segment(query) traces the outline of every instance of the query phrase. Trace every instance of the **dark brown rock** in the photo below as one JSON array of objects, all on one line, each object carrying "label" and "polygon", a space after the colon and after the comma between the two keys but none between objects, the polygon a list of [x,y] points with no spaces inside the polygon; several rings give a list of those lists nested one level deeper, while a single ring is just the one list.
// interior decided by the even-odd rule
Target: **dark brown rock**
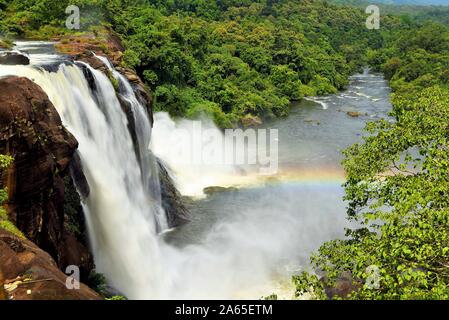
[{"label": "dark brown rock", "polygon": [[4,289],[4,280],[5,280],[0,266],[0,300],[5,300],[7,299],[7,295],[5,290]]},{"label": "dark brown rock", "polygon": [[159,177],[161,189],[162,199],[162,207],[163,207],[167,217],[167,221],[170,228],[176,227],[186,223],[190,221],[190,215],[188,210],[184,203],[180,193],[176,188],[167,170],[161,162],[162,161],[158,160],[159,172]]},{"label": "dark brown rock", "polygon": [[241,121],[243,126],[246,127],[255,127],[260,125],[263,123],[262,121],[258,116],[254,116],[250,114],[248,114],[244,117],[243,117]]},{"label": "dark brown rock", "polygon": [[350,293],[354,292],[359,290],[361,286],[360,282],[353,279],[351,273],[347,272],[343,272],[335,281],[333,284],[329,284],[326,276],[322,277],[321,280],[325,285],[325,292],[328,298],[331,299],[334,297],[337,297],[343,299],[347,298]]},{"label": "dark brown rock", "polygon": [[102,298],[98,294],[80,282],[80,289],[69,289],[66,287],[67,275],[58,269],[57,265],[50,255],[42,250],[29,240],[20,238],[0,228],[0,274],[3,274],[4,279],[2,288],[7,299],[14,300],[97,300]]},{"label": "dark brown rock", "polygon": [[[68,245],[64,242],[70,238],[65,222],[66,218],[64,212],[65,187],[64,178],[69,175],[69,168],[78,144],[75,138],[63,127],[59,116],[56,110],[40,87],[28,79],[16,77],[0,78],[0,153],[14,156],[14,161],[10,168],[1,174],[1,185],[7,187],[9,199],[6,205],[10,220],[32,241],[52,256],[62,269],[68,264],[78,263],[79,261],[66,253]],[[91,268],[93,264],[91,256],[83,243],[76,249],[85,252],[86,261],[80,267],[87,269]]]},{"label": "dark brown rock", "polygon": [[29,65],[30,61],[28,57],[24,55],[17,52],[2,52],[4,53],[0,53],[0,64],[7,65]]},{"label": "dark brown rock", "polygon": [[93,51],[89,50],[72,56],[72,59],[76,61],[82,61],[86,63],[93,68],[103,72],[104,73],[106,73],[108,69],[101,60],[94,56]]},{"label": "dark brown rock", "polygon": [[210,195],[216,193],[224,192],[237,191],[238,189],[234,187],[230,187],[214,186],[211,186],[204,188],[203,191],[206,195]]},{"label": "dark brown rock", "polygon": [[358,117],[362,114],[360,112],[356,111],[347,111],[347,115],[351,117]]}]

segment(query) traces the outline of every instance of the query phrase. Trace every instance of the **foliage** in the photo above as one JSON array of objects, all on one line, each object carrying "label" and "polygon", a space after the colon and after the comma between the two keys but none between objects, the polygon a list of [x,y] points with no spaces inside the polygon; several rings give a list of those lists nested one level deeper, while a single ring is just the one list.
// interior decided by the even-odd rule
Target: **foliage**
[{"label": "foliage", "polygon": [[275,294],[271,294],[271,295],[264,297],[263,296],[263,300],[278,300],[278,296]]},{"label": "foliage", "polygon": [[87,280],[87,284],[90,288],[94,290],[107,300],[127,300],[126,296],[111,294],[111,293],[108,287],[106,277],[101,273],[99,273],[94,270],[92,270]]},{"label": "foliage", "polygon": [[[8,196],[6,188],[0,188],[0,228],[8,231],[22,238],[26,238],[21,231],[17,229],[17,228],[12,222],[8,220],[8,215],[6,211],[3,207],[3,205],[7,200]],[[13,158],[9,156],[0,155],[0,176],[2,171],[10,166],[13,162]]]},{"label": "foliage", "polygon": [[[0,156],[0,172],[9,167],[13,161],[13,158],[9,156],[1,155]],[[7,199],[7,190],[2,188],[1,190],[0,188],[0,205],[2,205]]]},{"label": "foliage", "polygon": [[441,6],[430,5],[432,0],[418,4],[418,0],[412,0],[407,3],[405,1],[393,3],[393,1],[389,0],[384,1],[380,0],[375,1],[369,0],[330,0],[330,2],[346,6],[350,5],[365,9],[368,5],[376,4],[379,8],[382,15],[387,14],[393,14],[400,17],[404,23],[413,24],[421,24],[430,21],[441,23],[449,26],[449,3],[445,0],[437,0]]},{"label": "foliage", "polygon": [[[157,110],[165,110],[174,116],[195,117],[201,111],[212,116],[220,126],[235,126],[244,116],[251,115],[265,118],[288,115],[291,100],[301,99],[305,95],[325,95],[346,87],[348,76],[366,64],[365,47],[376,48],[381,40],[380,32],[367,30],[364,26],[365,13],[358,9],[332,6],[323,1],[302,1],[296,0],[274,1],[130,1],[122,2],[110,0],[104,3],[107,21],[123,38],[127,49],[124,58],[126,66],[134,68],[155,92],[155,106]],[[388,18],[385,23],[390,24],[394,19]]]},{"label": "foliage", "polygon": [[102,273],[98,273],[94,270],[92,270],[89,275],[86,284],[92,289],[103,296],[107,296],[107,283],[106,278]]},{"label": "foliage", "polygon": [[112,301],[119,300],[127,300],[127,298],[123,296],[120,295],[116,295],[109,298],[106,298],[106,300],[114,300]]},{"label": "foliage", "polygon": [[[391,38],[386,47],[371,53],[371,61],[390,78],[393,90],[391,119],[369,123],[366,128],[367,133],[362,144],[355,144],[346,150],[343,164],[347,173],[347,181],[345,185],[348,218],[358,224],[357,228],[347,230],[346,239],[335,240],[325,243],[311,259],[313,267],[317,274],[325,274],[325,278],[320,279],[316,274],[304,273],[294,278],[298,294],[313,291],[316,298],[324,298],[324,288],[333,286],[343,273],[350,273],[356,289],[346,298],[353,299],[449,299],[449,153],[447,149],[449,142],[449,89],[443,75],[449,63],[447,42],[449,32],[446,28],[433,24],[426,24],[420,28],[407,31],[401,30]],[[375,265],[378,288],[371,285],[373,279],[369,267]]]},{"label": "foliage", "polygon": [[[155,94],[155,110],[167,110],[173,116],[195,117],[203,113],[211,116],[220,127],[236,127],[245,116],[257,116],[261,119],[288,115],[290,101],[300,99],[304,96],[330,94],[346,87],[348,76],[366,64],[366,47],[377,49],[382,41],[382,34],[375,30],[368,30],[363,26],[367,15],[360,9],[331,5],[321,0],[238,1],[156,0],[63,0],[56,2],[48,0],[2,0],[0,7],[0,33],[23,37],[44,38],[58,37],[73,32],[64,28],[67,5],[74,4],[80,7],[82,31],[99,24],[110,25],[123,39],[125,45],[124,66],[135,69]],[[397,19],[389,17],[383,20],[384,26],[394,25]]]},{"label": "foliage", "polygon": [[0,49],[11,49],[13,46],[13,41],[8,38],[3,38],[5,39],[0,39]]}]

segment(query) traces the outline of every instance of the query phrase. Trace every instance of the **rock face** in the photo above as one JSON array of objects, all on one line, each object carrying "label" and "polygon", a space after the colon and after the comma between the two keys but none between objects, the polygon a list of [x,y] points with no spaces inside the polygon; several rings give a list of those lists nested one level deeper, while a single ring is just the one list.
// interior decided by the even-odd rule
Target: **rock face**
[{"label": "rock face", "polygon": [[0,64],[7,65],[27,65],[31,62],[30,61],[28,57],[17,52],[3,52],[5,53],[0,53]]},{"label": "rock face", "polygon": [[158,160],[159,172],[159,176],[161,189],[162,199],[162,206],[167,216],[167,220],[168,224],[171,228],[179,226],[186,223],[190,221],[190,215],[186,206],[185,205],[179,192],[176,188],[167,170],[161,162],[162,161]]},{"label": "rock face", "polygon": [[152,98],[141,79],[137,76],[135,72],[129,69],[119,67],[115,69],[122,74],[131,84],[135,94],[140,103],[146,107],[151,121],[153,124],[153,108],[152,110],[153,103]]},{"label": "rock face", "polygon": [[[23,239],[0,228],[0,298],[12,300],[93,300],[102,299],[99,295],[84,284],[80,283],[79,289],[68,289],[66,285],[68,275],[65,274],[59,270],[57,265],[50,255],[39,248],[29,240]],[[69,279],[68,283],[74,283]]]},{"label": "rock face", "polygon": [[337,297],[343,299],[347,298],[349,294],[350,294],[359,290],[361,286],[360,282],[353,279],[352,275],[348,272],[343,272],[336,280],[332,286],[327,285],[328,281],[326,276],[322,277],[321,280],[325,285],[325,292],[328,298],[331,299],[334,297]]},{"label": "rock face", "polygon": [[84,278],[89,273],[93,266],[93,261],[84,243],[75,237],[73,233],[69,231],[70,223],[64,213],[68,196],[66,192],[67,186],[74,185],[69,176],[69,169],[74,167],[74,153],[78,145],[76,139],[63,127],[58,113],[41,88],[26,78],[10,77],[0,79],[0,153],[14,156],[14,163],[7,171],[2,173],[1,178],[2,185],[8,188],[8,197],[7,210],[11,221],[32,241],[52,256],[61,268],[72,264],[80,266]]}]

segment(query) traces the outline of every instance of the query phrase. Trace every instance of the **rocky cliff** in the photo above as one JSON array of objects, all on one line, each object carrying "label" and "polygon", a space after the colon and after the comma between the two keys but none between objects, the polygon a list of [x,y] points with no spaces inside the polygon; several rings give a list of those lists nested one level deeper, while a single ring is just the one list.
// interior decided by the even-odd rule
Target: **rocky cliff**
[{"label": "rocky cliff", "polygon": [[[84,279],[93,267],[93,259],[87,248],[85,238],[77,236],[70,230],[74,228],[74,219],[79,233],[83,234],[84,224],[79,217],[73,218],[75,214],[79,216],[80,206],[69,171],[80,167],[74,155],[78,144],[75,138],[63,127],[58,113],[41,88],[26,78],[9,77],[0,79],[0,153],[14,156],[14,162],[8,170],[2,173],[2,185],[7,187],[9,199],[7,205],[8,217],[29,239],[52,256],[61,268],[72,264],[80,266]],[[82,173],[79,169],[77,173],[82,180]]]},{"label": "rocky cliff", "polygon": [[97,293],[90,289],[84,284],[80,283],[78,288],[69,282],[73,286],[66,286],[67,275],[60,271],[52,257],[30,241],[0,229],[0,299],[17,300],[96,300],[101,298]]},{"label": "rocky cliff", "polygon": [[[37,281],[43,293],[29,296],[21,291],[14,294],[17,299],[43,299],[50,298],[85,299],[98,298],[87,291],[82,295],[65,292],[60,285],[65,275],[57,272],[56,266],[63,271],[67,265],[76,265],[80,267],[82,281],[87,279],[89,274],[94,267],[93,258],[88,248],[84,219],[79,192],[86,198],[89,193],[89,187],[83,173],[80,160],[76,152],[78,143],[71,133],[64,128],[56,110],[43,90],[33,82],[25,78],[9,77],[0,79],[0,154],[8,154],[14,157],[14,163],[9,169],[0,173],[0,187],[7,187],[9,199],[6,205],[9,218],[28,239],[15,238],[14,243],[21,243],[21,248],[30,248],[35,244],[34,250],[43,249],[33,253],[38,259],[31,259],[32,254],[17,252],[7,246],[9,242],[0,240],[0,289],[2,280],[9,283],[16,277],[23,277],[23,272],[29,269],[35,270],[51,269],[51,275],[47,272],[37,272],[34,278],[54,277],[55,281]],[[150,93],[141,80],[132,70],[120,67],[123,48],[118,38],[108,33],[105,45],[98,45],[98,39],[81,40],[77,38],[62,40],[59,49],[65,52],[71,60],[83,61],[110,76],[108,69],[93,53],[108,56],[115,68],[128,79],[141,103],[147,108],[148,113],[152,118],[152,101]],[[177,226],[188,221],[188,212],[180,196],[164,167],[159,163],[163,207],[167,213],[170,226]],[[136,140],[132,114],[125,102],[121,105],[128,118],[131,135]],[[11,261],[13,261],[17,268],[12,268]],[[6,294],[0,290],[0,297]],[[49,292],[54,289],[55,295]]]}]

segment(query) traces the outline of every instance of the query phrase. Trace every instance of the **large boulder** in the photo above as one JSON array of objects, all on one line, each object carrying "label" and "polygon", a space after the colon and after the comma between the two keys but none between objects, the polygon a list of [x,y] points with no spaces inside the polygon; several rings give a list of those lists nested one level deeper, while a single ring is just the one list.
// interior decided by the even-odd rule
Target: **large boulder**
[{"label": "large boulder", "polygon": [[0,299],[19,300],[97,300],[102,298],[97,293],[80,282],[79,288],[74,286],[70,288],[65,283],[73,284],[73,280],[67,278],[68,276],[58,269],[57,265],[50,255],[42,250],[30,241],[0,228]]},{"label": "large boulder", "polygon": [[329,300],[336,297],[340,299],[344,299],[348,297],[351,293],[356,292],[360,289],[361,285],[362,285],[360,281],[353,279],[351,272],[343,272],[337,278],[333,284],[329,284],[328,278],[329,277],[325,276],[320,279],[324,285],[325,293]]},{"label": "large boulder", "polygon": [[29,65],[30,61],[30,59],[26,56],[18,52],[3,52],[1,53],[0,54],[0,64],[7,65]]},{"label": "large boulder", "polygon": [[[61,268],[71,264],[76,264],[80,266],[85,278],[93,267],[93,260],[81,236],[77,240],[70,230],[70,222],[65,214],[68,196],[77,197],[74,187],[71,195],[66,192],[67,186],[74,185],[70,178],[69,170],[74,168],[74,154],[78,144],[76,140],[62,125],[61,120],[56,110],[42,89],[29,79],[17,77],[0,78],[0,153],[14,156],[14,161],[10,168],[1,174],[0,186],[7,187],[9,199],[6,206],[10,220],[32,241],[52,256]],[[79,223],[78,228],[84,228],[83,223]],[[75,210],[81,210],[78,198],[78,206]],[[78,256],[73,255],[75,251]]]}]

